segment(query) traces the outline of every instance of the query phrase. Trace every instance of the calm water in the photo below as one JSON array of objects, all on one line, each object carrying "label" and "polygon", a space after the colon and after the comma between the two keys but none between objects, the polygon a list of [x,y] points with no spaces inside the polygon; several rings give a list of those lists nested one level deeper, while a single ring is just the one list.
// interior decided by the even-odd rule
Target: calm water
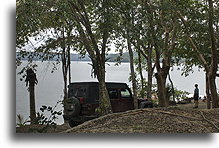
[{"label": "calm water", "polygon": [[[56,66],[58,68],[54,73],[50,73],[53,67],[53,62],[34,62],[38,65],[37,70],[37,78],[39,82],[35,87],[36,95],[36,108],[39,112],[39,108],[43,105],[47,105],[54,106],[58,100],[62,100],[63,92],[63,80],[62,76],[61,65]],[[200,94],[204,96],[205,88],[205,76],[202,70],[199,71],[197,67],[194,67],[194,73],[192,73],[187,77],[181,76],[181,71],[177,70],[175,66],[173,71],[171,71],[171,75],[174,85],[178,89],[187,91],[192,93],[194,88],[194,84],[197,83],[199,84]],[[29,95],[26,87],[24,81],[20,81],[21,75],[16,75],[16,115],[21,114],[26,120],[29,116]],[[115,63],[109,63],[109,65],[106,65],[106,81],[115,82],[126,82],[131,88],[131,84],[128,79],[130,71],[129,67],[129,63],[123,63],[119,66],[115,66],[114,67]],[[90,62],[71,62],[71,82],[90,81],[97,81],[97,79],[91,77],[91,67],[88,63]],[[19,72],[22,67],[27,65],[27,62],[23,62],[22,66],[17,69],[16,72]],[[62,124],[64,120],[60,117],[57,121],[58,124]],[[62,110],[62,106],[60,104],[57,108],[57,110]],[[219,79],[217,78],[216,82],[219,87]],[[153,80],[153,84],[157,81]],[[146,75],[146,72],[143,73]]]}]

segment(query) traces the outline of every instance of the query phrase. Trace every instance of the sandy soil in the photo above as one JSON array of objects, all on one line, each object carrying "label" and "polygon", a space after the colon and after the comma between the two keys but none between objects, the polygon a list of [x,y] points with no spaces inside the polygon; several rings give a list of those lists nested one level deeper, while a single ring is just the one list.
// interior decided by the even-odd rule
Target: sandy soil
[{"label": "sandy soil", "polygon": [[65,133],[219,133],[219,118],[218,120],[219,113],[219,109],[214,109],[206,110],[206,102],[200,102],[198,109],[193,109],[193,103],[181,105],[174,106],[166,108],[161,108],[141,109],[118,113],[111,114],[92,120],[86,122],[71,129],[67,124],[63,125],[59,125],[55,127],[50,127],[45,131],[41,131],[38,129],[42,129],[42,126],[27,126],[16,128],[16,133],[34,132]]}]

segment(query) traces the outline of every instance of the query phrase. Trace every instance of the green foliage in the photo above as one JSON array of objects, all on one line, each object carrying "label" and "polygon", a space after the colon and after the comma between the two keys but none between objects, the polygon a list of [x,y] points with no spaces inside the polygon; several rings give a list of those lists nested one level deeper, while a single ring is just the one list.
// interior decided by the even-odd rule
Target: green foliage
[{"label": "green foliage", "polygon": [[61,31],[65,31],[67,35],[71,30],[72,32],[74,20],[72,22],[68,12],[69,8],[65,1],[55,0],[26,0],[24,1],[22,0],[17,1],[16,18],[16,34],[17,32],[16,46],[17,55],[16,62],[18,67],[21,62],[21,57],[28,57],[28,61],[31,63],[35,56],[36,57],[42,59],[42,61],[51,59],[56,57],[59,62],[61,59],[62,50],[63,44],[70,46],[74,49],[72,45],[80,49],[81,49],[79,44],[76,44],[75,34],[70,36],[66,35],[63,37]]},{"label": "green foliage", "polygon": [[[161,2],[159,1],[147,1],[147,5],[139,1],[126,0],[114,1],[86,0],[84,2],[92,28],[99,46],[101,47],[102,41],[101,37],[105,31],[111,34],[109,39],[106,43],[115,42],[116,48],[119,51],[126,49],[124,39],[125,32],[124,27],[129,26],[131,30],[130,34],[134,42],[139,42],[139,44],[146,44],[152,42],[152,31],[149,25],[150,18],[154,19],[157,42],[161,51],[163,46],[162,39],[162,27],[160,27],[160,14],[162,9],[164,22],[169,23],[172,18],[177,17],[175,11],[179,10],[188,20],[189,31],[204,55],[209,59],[211,56],[209,52],[210,44],[208,40],[209,37],[208,32],[207,16],[208,8],[204,0],[197,1],[193,0],[186,0],[176,1],[166,0]],[[16,15],[16,47],[21,48],[30,41],[30,37],[34,37],[38,42],[39,38],[45,38],[45,44],[38,49],[39,52],[48,53],[41,55],[43,59],[47,59],[53,56],[46,56],[54,53],[61,44],[57,37],[47,37],[44,35],[53,34],[58,37],[60,32],[64,27],[66,32],[72,28],[72,37],[78,34],[78,25],[75,21],[70,7],[68,2],[72,2],[79,6],[79,1],[67,0],[62,1],[60,0],[19,0],[15,3],[17,4]],[[180,23],[179,30],[179,37],[177,49],[173,56],[179,61],[184,60],[185,66],[184,70],[190,70],[191,64],[199,65],[200,63],[191,47],[188,43],[183,25]],[[71,39],[72,48],[76,48],[79,52],[84,54],[83,42],[79,39],[73,40]],[[218,13],[215,13],[214,19],[215,25],[217,28],[216,33],[219,34],[218,25]],[[218,11],[218,2],[215,2],[215,10]],[[26,54],[25,50],[21,50],[21,56]],[[131,19],[132,24],[128,23]],[[149,13],[150,9],[153,13]],[[58,50],[55,54],[59,54]],[[17,61],[18,65],[21,62]],[[38,33],[40,36],[36,36]]]},{"label": "green foliage", "polygon": [[[58,111],[56,111],[56,107],[63,101],[58,101],[54,107],[48,106],[43,105],[40,109],[41,113],[39,112],[37,112],[37,115],[36,124],[38,124],[42,125],[42,128],[38,129],[38,132],[45,132],[49,129],[48,128],[54,127],[52,128],[55,128],[57,124],[56,123],[56,119],[57,121],[58,117],[62,115],[62,110]],[[49,113],[49,115],[47,118],[46,113]]]},{"label": "green foliage", "polygon": [[17,122],[16,126],[20,127],[24,127],[26,125],[28,125],[26,124],[30,122],[28,119],[24,120],[24,117],[22,115],[18,114],[17,116],[17,120],[16,124]]},{"label": "green foliage", "polygon": [[95,109],[95,112],[98,116],[101,115],[101,108],[99,107]]},{"label": "green foliage", "polygon": [[[55,121],[56,121],[57,118],[58,120],[58,116],[62,115],[62,111],[61,110],[59,111],[54,110],[56,109],[57,105],[61,103],[61,101],[58,101],[56,105],[54,107],[48,106],[43,105],[40,109],[41,113],[38,112],[37,115],[37,124],[46,125],[56,125]],[[50,113],[49,117],[46,117],[45,113],[47,112]]]},{"label": "green foliage", "polygon": [[37,70],[35,69],[39,66],[38,65],[30,63],[27,64],[27,65],[20,70],[21,71],[16,74],[21,75],[20,81],[23,81],[26,77],[26,73],[27,69],[31,68],[32,69],[35,71]]},{"label": "green foliage", "polygon": [[179,101],[180,99],[185,100],[189,98],[185,95],[188,95],[190,93],[186,91],[179,90],[175,88],[174,90],[176,99],[177,100]]},{"label": "green foliage", "polygon": [[[208,6],[206,0],[164,0],[160,1],[154,0],[140,1],[134,0],[119,0],[115,1],[105,0],[17,0],[16,19],[16,49],[19,53],[16,59],[16,65],[20,66],[22,57],[28,56],[29,62],[31,63],[35,55],[43,60],[42,61],[50,59],[56,56],[58,61],[62,60],[67,51],[72,50],[84,55],[88,52],[92,60],[92,64],[95,74],[99,74],[98,66],[105,65],[107,52],[111,50],[112,43],[114,44],[119,55],[115,60],[119,63],[123,60],[128,60],[128,55],[123,52],[127,50],[127,38],[131,39],[131,48],[137,52],[143,51],[153,63],[157,59],[158,63],[165,60],[169,62],[170,67],[175,64],[183,66],[182,71],[186,77],[192,71],[194,65],[204,68],[197,56],[197,54],[193,49],[188,41],[188,31],[200,52],[204,57],[209,65],[211,65],[211,56],[212,58],[210,37],[208,27]],[[213,18],[214,30],[218,49],[219,45],[219,12],[219,1],[214,1],[214,8],[215,12]],[[177,30],[176,34],[177,38],[173,45],[174,50],[168,50],[173,36],[172,29],[175,22]],[[178,10],[187,21],[186,27],[181,22],[177,14]],[[146,90],[139,90],[139,94],[144,97]],[[142,65],[146,70],[146,60],[142,60]],[[169,38],[165,42],[165,36],[168,31]],[[145,83],[144,89],[147,84]],[[219,50],[217,52],[219,56]],[[25,70],[24,68],[21,73]]]},{"label": "green foliage", "polygon": [[147,82],[144,78],[143,82],[143,86],[142,87],[141,80],[139,79],[137,79],[137,91],[138,89],[137,93],[138,91],[137,95],[138,93],[138,98],[144,98],[147,94],[148,90],[147,92]]},{"label": "green foliage", "polygon": [[[138,77],[137,82],[137,90],[138,98],[145,98],[147,96],[148,88],[148,83],[145,78],[143,82],[143,86],[142,88],[141,81]],[[152,84],[152,88],[151,92],[152,94],[157,95],[157,85],[156,84]]]},{"label": "green foliage", "polygon": [[[177,9],[182,13],[183,17],[185,17],[187,22],[187,28],[183,27],[182,23],[181,25],[181,29],[178,44],[179,45],[176,52],[174,53],[174,57],[178,60],[178,64],[182,64],[183,61],[183,63],[184,68],[181,70],[185,73],[182,74],[188,75],[189,72],[192,71],[192,67],[193,65],[197,66],[197,65],[203,68],[203,66],[199,59],[198,57],[197,59],[197,54],[192,48],[190,43],[188,42],[187,37],[186,31],[188,31],[190,34],[200,52],[204,57],[209,65],[210,65],[211,61],[211,45],[208,27],[208,6],[206,2],[207,1],[201,0],[197,1],[191,0],[181,0],[183,1],[178,1],[176,4]],[[215,26],[218,26],[218,19],[216,19],[217,14],[216,12],[214,18],[214,22]],[[217,9],[217,7],[215,4],[215,9]],[[217,32],[216,29],[215,27],[215,32]],[[219,50],[218,53],[219,55]]]}]

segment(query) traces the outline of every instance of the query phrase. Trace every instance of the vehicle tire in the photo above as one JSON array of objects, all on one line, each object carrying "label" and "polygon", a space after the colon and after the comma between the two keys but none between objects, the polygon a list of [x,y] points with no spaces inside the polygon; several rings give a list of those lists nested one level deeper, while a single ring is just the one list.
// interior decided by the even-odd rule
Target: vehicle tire
[{"label": "vehicle tire", "polygon": [[78,116],[80,112],[81,108],[81,107],[80,103],[78,99],[74,97],[70,97],[72,98],[68,98],[67,103],[67,108],[66,108],[68,112],[69,110],[70,116]]},{"label": "vehicle tire", "polygon": [[79,122],[76,122],[72,120],[69,120],[68,122],[70,126],[70,127],[74,127],[80,124]]},{"label": "vehicle tire", "polygon": [[143,101],[145,102],[141,102],[139,106],[140,110],[142,108],[153,108],[153,103],[150,101]]}]

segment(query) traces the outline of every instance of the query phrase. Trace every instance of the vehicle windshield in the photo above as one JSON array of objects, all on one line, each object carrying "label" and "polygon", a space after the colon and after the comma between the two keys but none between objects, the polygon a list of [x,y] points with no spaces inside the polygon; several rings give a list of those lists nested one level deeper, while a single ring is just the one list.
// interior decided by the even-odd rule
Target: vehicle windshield
[{"label": "vehicle windshield", "polygon": [[86,97],[86,88],[80,87],[72,89],[69,90],[69,97],[73,97],[71,96],[78,97]]}]

